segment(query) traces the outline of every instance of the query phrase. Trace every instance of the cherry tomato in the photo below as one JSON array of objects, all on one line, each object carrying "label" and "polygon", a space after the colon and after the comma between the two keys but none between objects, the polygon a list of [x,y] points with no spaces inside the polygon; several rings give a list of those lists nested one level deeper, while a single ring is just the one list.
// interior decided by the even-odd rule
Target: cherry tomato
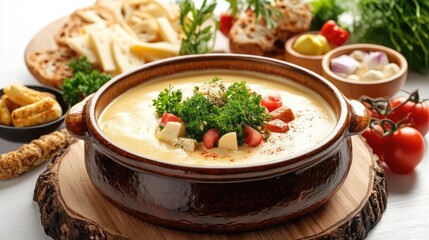
[{"label": "cherry tomato", "polygon": [[219,29],[222,34],[226,36],[230,35],[229,34],[229,32],[235,21],[234,17],[231,14],[227,13],[221,13],[220,16]]},{"label": "cherry tomato", "polygon": [[[409,123],[415,128],[424,136],[429,130],[429,108],[426,102],[422,102],[416,103],[412,101],[409,101],[392,112],[388,117],[390,119],[395,122],[398,122],[403,119],[407,119],[402,123]],[[408,100],[404,97],[398,97],[391,100],[391,107],[394,108],[397,106]]]},{"label": "cherry tomato", "polygon": [[337,25],[335,21],[331,20],[329,20],[322,26],[321,30],[321,34],[326,37],[329,43],[334,46],[339,46],[344,45],[347,41],[349,37],[349,32],[346,30]]},{"label": "cherry tomato", "polygon": [[173,114],[168,113],[164,112],[166,113],[163,113],[160,123],[160,126],[165,126],[167,122],[182,122],[181,119]]},{"label": "cherry tomato", "polygon": [[276,109],[282,106],[282,101],[281,97],[279,93],[272,93],[272,94],[265,96],[261,101],[261,105],[267,108],[269,112],[271,112]]},{"label": "cherry tomato", "polygon": [[263,135],[256,130],[251,127],[247,125],[246,125],[244,130],[243,133],[245,137],[244,140],[245,144],[246,142],[249,146],[253,147],[257,146],[261,143],[263,139]]},{"label": "cherry tomato", "polygon": [[203,145],[204,145],[206,149],[210,149],[214,147],[215,143],[218,142],[219,138],[219,133],[217,128],[213,128],[213,129],[208,130],[205,134],[203,138]]},{"label": "cherry tomato", "polygon": [[391,135],[387,136],[384,142],[384,161],[389,167],[394,172],[403,174],[408,173],[413,171],[414,169],[420,162],[423,159],[425,151],[425,144],[423,136],[415,128],[409,127],[402,127],[397,130]]},{"label": "cherry tomato", "polygon": [[362,135],[366,140],[367,144],[372,148],[374,153],[378,155],[381,161],[383,161],[384,155],[384,137],[382,136],[383,132],[382,126],[378,125],[373,125],[372,127],[368,127],[362,134]]}]

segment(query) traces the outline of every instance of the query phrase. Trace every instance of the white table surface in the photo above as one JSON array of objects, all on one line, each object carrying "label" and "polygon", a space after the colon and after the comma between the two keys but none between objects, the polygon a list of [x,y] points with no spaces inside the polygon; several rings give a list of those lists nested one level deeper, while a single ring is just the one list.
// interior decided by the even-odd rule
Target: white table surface
[{"label": "white table surface", "polygon": [[[24,60],[24,52],[27,45],[34,35],[51,22],[63,16],[70,14],[73,10],[91,5],[95,2],[88,0],[60,1],[57,0],[25,1],[2,1],[0,3],[0,89],[14,81],[22,83],[40,85],[32,76],[26,68]],[[367,239],[429,239],[429,154],[427,149],[425,158],[412,174],[404,175],[398,175],[386,170],[386,176],[388,187],[388,204],[381,220],[369,234]],[[12,240],[52,239],[45,234],[41,223],[39,209],[36,203],[32,200],[35,184],[38,177],[46,168],[47,162],[33,170],[17,178],[9,180],[0,180],[0,240]],[[410,73],[404,89],[409,90],[420,89],[421,96],[429,99],[429,75],[421,75]],[[4,153],[18,148],[20,144],[8,142],[0,138],[0,153]],[[429,133],[424,139],[429,143]]]}]

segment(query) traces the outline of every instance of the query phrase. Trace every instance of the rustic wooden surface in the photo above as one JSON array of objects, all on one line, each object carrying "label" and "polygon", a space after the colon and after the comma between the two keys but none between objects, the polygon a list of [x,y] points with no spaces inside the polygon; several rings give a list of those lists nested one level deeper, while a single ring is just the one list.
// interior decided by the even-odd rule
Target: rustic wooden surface
[{"label": "rustic wooden surface", "polygon": [[39,205],[42,223],[47,234],[55,239],[195,239],[208,240],[227,239],[231,240],[240,239],[260,240],[271,239],[350,239],[364,239],[369,231],[378,223],[386,206],[387,194],[384,173],[376,157],[360,137],[353,137],[353,149],[354,159],[348,176],[344,184],[328,203],[317,210],[292,222],[263,230],[231,235],[199,234],[179,231],[153,225],[133,217],[121,211],[102,197],[91,184],[85,169],[83,157],[83,142],[79,141],[64,151],[62,155],[55,159],[45,172],[40,175],[34,193],[34,199]]}]

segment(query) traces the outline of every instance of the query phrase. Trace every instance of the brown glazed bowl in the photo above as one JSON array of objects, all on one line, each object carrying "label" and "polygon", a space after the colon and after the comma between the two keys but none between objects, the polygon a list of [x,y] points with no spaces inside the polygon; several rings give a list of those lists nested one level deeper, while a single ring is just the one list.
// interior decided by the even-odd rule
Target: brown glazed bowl
[{"label": "brown glazed bowl", "polygon": [[[395,95],[405,83],[408,71],[408,63],[402,54],[390,48],[381,45],[371,44],[352,44],[336,48],[324,55],[322,62],[322,76],[333,83],[336,87],[340,89],[346,97],[350,98],[357,99],[364,95],[372,98],[383,97],[387,97],[389,98]],[[385,52],[388,58],[390,63],[396,63],[400,67],[400,71],[394,75],[384,79],[371,81],[357,80],[353,80],[347,79],[336,74],[332,71],[330,65],[331,59],[338,57],[345,54],[346,55],[350,54],[355,50],[362,50],[368,52],[374,51]]]},{"label": "brown glazed bowl", "polygon": [[[74,106],[69,112],[66,118],[66,127],[75,136],[85,141],[85,161],[88,174],[94,186],[108,200],[121,209],[148,222],[172,228],[207,233],[231,233],[259,229],[288,221],[316,209],[327,201],[339,188],[345,179],[351,164],[352,156],[350,135],[358,134],[369,125],[369,114],[360,102],[347,100],[335,86],[320,76],[303,68],[292,65],[283,61],[257,56],[233,54],[207,54],[172,58],[144,65],[114,78],[88,99]],[[97,123],[97,119],[105,107],[119,95],[143,82],[156,79],[167,75],[208,69],[245,71],[278,76],[287,81],[291,81],[304,85],[322,96],[332,107],[338,120],[333,132],[320,143],[299,154],[287,157],[280,157],[274,162],[237,167],[196,167],[160,161],[134,154],[112,143],[101,131]]]}]

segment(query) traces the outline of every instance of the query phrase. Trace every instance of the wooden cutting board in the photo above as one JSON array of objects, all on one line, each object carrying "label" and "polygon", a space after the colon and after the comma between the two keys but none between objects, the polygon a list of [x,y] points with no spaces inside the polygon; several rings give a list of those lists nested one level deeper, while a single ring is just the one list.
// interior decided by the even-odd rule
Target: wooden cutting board
[{"label": "wooden cutting board", "polygon": [[258,231],[228,235],[202,234],[179,231],[150,224],[131,216],[115,207],[102,197],[92,185],[85,169],[83,153],[84,153],[84,145],[81,140],[73,144],[54,160],[45,172],[41,174],[37,182],[34,194],[34,200],[39,204],[42,223],[47,234],[55,239],[144,239],[163,240],[172,239],[227,240],[246,239],[250,240],[305,239],[362,239],[366,237],[368,232],[376,225],[381,218],[387,202],[387,193],[384,173],[377,158],[361,137],[355,136],[353,140],[353,160],[351,168],[345,182],[337,193],[324,205],[315,211],[288,223]]}]

